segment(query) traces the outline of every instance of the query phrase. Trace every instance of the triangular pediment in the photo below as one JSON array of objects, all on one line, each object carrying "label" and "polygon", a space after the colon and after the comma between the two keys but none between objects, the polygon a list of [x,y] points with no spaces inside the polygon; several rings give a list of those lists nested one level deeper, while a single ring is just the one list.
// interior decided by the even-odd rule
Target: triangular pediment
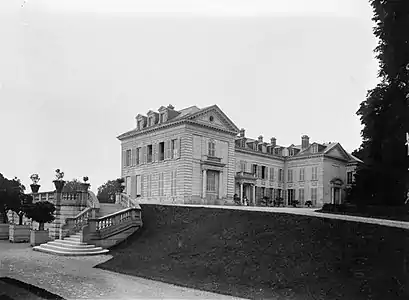
[{"label": "triangular pediment", "polygon": [[220,108],[215,105],[208,108],[200,110],[199,112],[195,113],[188,118],[191,120],[200,123],[205,124],[238,133],[240,131],[237,127],[220,109]]},{"label": "triangular pediment", "polygon": [[348,161],[350,160],[350,156],[348,154],[343,148],[340,144],[337,144],[334,146],[325,153],[326,156],[328,156],[342,159]]}]

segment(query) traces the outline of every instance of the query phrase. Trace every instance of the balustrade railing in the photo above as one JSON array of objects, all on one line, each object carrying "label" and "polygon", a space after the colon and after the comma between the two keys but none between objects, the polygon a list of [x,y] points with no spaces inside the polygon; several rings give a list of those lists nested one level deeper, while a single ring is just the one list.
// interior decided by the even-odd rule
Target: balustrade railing
[{"label": "balustrade railing", "polygon": [[88,207],[85,209],[76,216],[74,217],[70,217],[66,218],[64,224],[61,226],[60,231],[60,239],[79,231],[87,224],[89,219],[94,218],[95,218],[96,214],[96,208]]},{"label": "balustrade railing", "polygon": [[116,196],[116,204],[120,204],[123,208],[134,207],[140,209],[140,207],[139,203],[137,199],[132,199],[131,197],[124,193],[117,193]]}]

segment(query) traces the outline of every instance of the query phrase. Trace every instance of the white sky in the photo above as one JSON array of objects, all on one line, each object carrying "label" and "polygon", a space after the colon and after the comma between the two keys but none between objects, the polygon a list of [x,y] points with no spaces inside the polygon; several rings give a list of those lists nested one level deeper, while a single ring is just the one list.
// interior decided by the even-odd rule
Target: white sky
[{"label": "white sky", "polygon": [[39,172],[43,191],[52,189],[54,170],[60,167],[69,179],[89,176],[93,191],[106,180],[120,177],[120,143],[115,136],[135,127],[134,117],[151,109],[156,110],[162,105],[173,104],[178,110],[194,104],[200,107],[218,104],[238,127],[244,127],[248,136],[255,137],[261,134],[267,139],[274,136],[281,145],[299,144],[301,135],[308,134],[313,142],[339,141],[349,152],[360,145],[360,121],[355,114],[367,91],[376,85],[377,63],[372,52],[377,43],[372,33],[372,12],[367,0],[278,1],[176,0],[133,0],[28,0],[22,9],[23,0],[0,0],[0,126],[2,133],[0,144],[0,172],[9,177],[18,176],[28,187],[30,174]]}]

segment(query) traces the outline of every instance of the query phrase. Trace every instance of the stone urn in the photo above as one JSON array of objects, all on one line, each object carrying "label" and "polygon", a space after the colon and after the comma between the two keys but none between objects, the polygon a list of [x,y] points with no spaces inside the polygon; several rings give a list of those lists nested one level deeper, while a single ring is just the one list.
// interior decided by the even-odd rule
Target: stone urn
[{"label": "stone urn", "polygon": [[88,183],[81,183],[81,191],[84,192],[88,192],[88,190],[90,186],[90,184]]},{"label": "stone urn", "polygon": [[32,193],[38,193],[40,186],[39,184],[31,184],[30,187],[31,187]]},{"label": "stone urn", "polygon": [[65,181],[63,180],[54,180],[53,182],[55,186],[57,192],[60,193],[61,193],[65,184]]}]

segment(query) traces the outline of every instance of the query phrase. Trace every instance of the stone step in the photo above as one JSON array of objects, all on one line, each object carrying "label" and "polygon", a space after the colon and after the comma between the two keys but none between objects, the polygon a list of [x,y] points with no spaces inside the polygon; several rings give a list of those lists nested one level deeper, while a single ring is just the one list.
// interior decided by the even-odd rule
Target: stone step
[{"label": "stone step", "polygon": [[99,250],[99,251],[79,252],[75,252],[64,250],[66,251],[55,250],[47,248],[42,247],[40,246],[42,245],[33,247],[33,250],[56,255],[67,256],[82,256],[99,255],[106,254],[110,251],[106,249]]},{"label": "stone step", "polygon": [[68,236],[70,237],[65,237],[64,240],[75,241],[81,242],[80,241],[80,237],[78,236],[73,237],[75,236]]},{"label": "stone step", "polygon": [[53,241],[46,243],[50,245],[51,245],[73,249],[89,249],[95,247],[94,245],[90,245],[85,243],[77,244],[78,243],[73,244],[63,240],[61,241]]},{"label": "stone step", "polygon": [[76,245],[85,245],[87,244],[79,241],[67,240],[66,238],[62,240],[61,239],[57,239],[53,241],[56,242],[62,242],[67,244]]},{"label": "stone step", "polygon": [[95,247],[95,246],[91,248],[70,248],[63,246],[50,245],[49,243],[45,243],[47,244],[42,244],[39,246],[43,249],[47,249],[50,250],[67,252],[76,253],[92,253],[101,251],[104,248],[100,247]]}]

